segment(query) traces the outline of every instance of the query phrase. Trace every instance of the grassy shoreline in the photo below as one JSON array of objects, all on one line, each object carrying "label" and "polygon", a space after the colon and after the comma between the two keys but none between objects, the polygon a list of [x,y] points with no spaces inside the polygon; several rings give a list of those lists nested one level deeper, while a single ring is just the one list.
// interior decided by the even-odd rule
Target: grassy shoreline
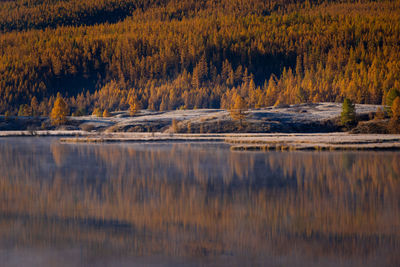
[{"label": "grassy shoreline", "polygon": [[135,143],[174,142],[220,142],[230,145],[232,151],[268,151],[272,150],[281,151],[304,150],[327,150],[331,151],[338,150],[400,150],[400,135],[385,135],[371,134],[357,135],[345,133],[297,134],[200,134],[170,134],[160,133],[156,134],[152,133],[115,133],[115,134],[81,137],[69,137],[61,138],[59,142],[68,143],[107,143],[124,142]]},{"label": "grassy shoreline", "polygon": [[339,132],[331,133],[244,133],[217,133],[195,134],[163,133],[104,133],[77,131],[0,131],[0,138],[15,137],[57,137],[61,143],[69,144],[88,143],[96,143],[100,144],[109,143],[148,143],[171,142],[171,143],[194,142],[198,143],[205,142],[217,142],[229,145],[231,150],[236,151],[299,151],[314,150],[319,151],[356,150],[400,150],[400,135],[390,134],[355,134]]}]

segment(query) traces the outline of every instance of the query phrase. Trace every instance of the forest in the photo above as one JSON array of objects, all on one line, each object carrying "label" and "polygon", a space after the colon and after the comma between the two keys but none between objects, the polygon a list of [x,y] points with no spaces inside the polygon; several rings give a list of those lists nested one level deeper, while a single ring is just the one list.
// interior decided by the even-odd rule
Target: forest
[{"label": "forest", "polygon": [[207,108],[230,108],[238,98],[242,98],[248,108],[255,108],[276,105],[323,101],[340,102],[347,98],[356,103],[386,104],[389,95],[400,95],[400,1],[345,0],[341,1],[253,0],[16,0],[0,2],[0,114],[49,116],[58,92],[65,100],[72,115],[92,114],[94,110],[109,111],[128,109],[132,104],[143,109],[160,110]]}]

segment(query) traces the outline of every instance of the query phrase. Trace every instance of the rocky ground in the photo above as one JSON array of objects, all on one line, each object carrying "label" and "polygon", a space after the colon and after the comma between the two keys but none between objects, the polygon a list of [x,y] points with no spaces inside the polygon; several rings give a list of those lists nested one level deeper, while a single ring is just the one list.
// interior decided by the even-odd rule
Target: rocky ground
[{"label": "rocky ground", "polygon": [[[340,126],[339,119],[341,111],[341,103],[314,103],[275,107],[248,110],[246,118],[243,122],[233,120],[228,111],[220,109],[203,109],[187,110],[157,111],[141,110],[134,116],[129,116],[128,111],[111,112],[112,116],[107,118],[91,116],[69,117],[67,124],[57,127],[52,126],[48,118],[44,117],[0,117],[0,131],[16,131],[25,130],[29,133],[45,130],[96,132],[108,133],[115,132],[154,132],[197,133],[274,133],[278,132],[293,133],[307,133],[336,132],[346,130]],[[379,106],[375,105],[356,105],[357,116],[360,121],[368,121]]]}]

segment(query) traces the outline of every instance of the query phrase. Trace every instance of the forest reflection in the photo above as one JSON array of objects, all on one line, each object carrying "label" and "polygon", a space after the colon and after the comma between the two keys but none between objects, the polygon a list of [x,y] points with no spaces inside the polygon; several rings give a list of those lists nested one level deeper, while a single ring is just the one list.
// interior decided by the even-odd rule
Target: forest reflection
[{"label": "forest reflection", "polygon": [[400,152],[286,152],[252,153],[232,152],[222,145],[178,144],[150,144],[74,145],[60,144],[56,140],[22,139],[2,139],[0,143],[0,247],[83,246],[91,254],[111,255],[148,256],[156,255],[185,258],[198,258],[223,256],[264,261],[300,253],[305,259],[330,260],[339,263],[393,265],[400,264]]}]

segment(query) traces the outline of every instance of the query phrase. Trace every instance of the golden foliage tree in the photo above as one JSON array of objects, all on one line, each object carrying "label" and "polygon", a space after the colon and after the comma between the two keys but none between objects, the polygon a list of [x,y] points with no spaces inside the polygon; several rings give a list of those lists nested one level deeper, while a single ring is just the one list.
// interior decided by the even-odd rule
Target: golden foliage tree
[{"label": "golden foliage tree", "polygon": [[136,97],[132,96],[129,99],[129,111],[131,116],[133,116],[138,112],[140,108],[140,104]]},{"label": "golden foliage tree", "polygon": [[396,134],[400,133],[400,96],[397,96],[393,101],[391,107],[390,112],[391,110],[391,119],[389,122],[388,129],[389,127],[389,132],[392,133]]},{"label": "golden foliage tree", "polygon": [[101,108],[96,107],[93,111],[92,115],[96,116],[97,117],[102,117],[102,113],[103,114],[100,109]]},{"label": "golden foliage tree", "polygon": [[233,100],[234,100],[233,103],[232,107],[230,109],[230,114],[233,119],[239,121],[241,126],[244,119],[246,118],[247,114],[247,107],[246,103],[242,97],[240,95],[236,94],[236,95]]},{"label": "golden foliage tree", "polygon": [[399,120],[400,116],[400,96],[397,96],[393,102],[392,105],[391,109],[392,113],[392,119],[397,120]]},{"label": "golden foliage tree", "polygon": [[109,117],[112,115],[110,113],[106,108],[103,112],[102,116],[105,117]]},{"label": "golden foliage tree", "polygon": [[39,114],[39,104],[37,98],[34,96],[31,100],[31,108],[32,112],[31,112],[33,116],[38,116]]},{"label": "golden foliage tree", "polygon": [[67,116],[69,111],[67,103],[65,102],[60,93],[58,93],[57,96],[56,100],[55,100],[53,109],[52,109],[50,117],[51,117],[51,121],[53,125],[59,125],[63,124],[67,121],[66,116]]}]

